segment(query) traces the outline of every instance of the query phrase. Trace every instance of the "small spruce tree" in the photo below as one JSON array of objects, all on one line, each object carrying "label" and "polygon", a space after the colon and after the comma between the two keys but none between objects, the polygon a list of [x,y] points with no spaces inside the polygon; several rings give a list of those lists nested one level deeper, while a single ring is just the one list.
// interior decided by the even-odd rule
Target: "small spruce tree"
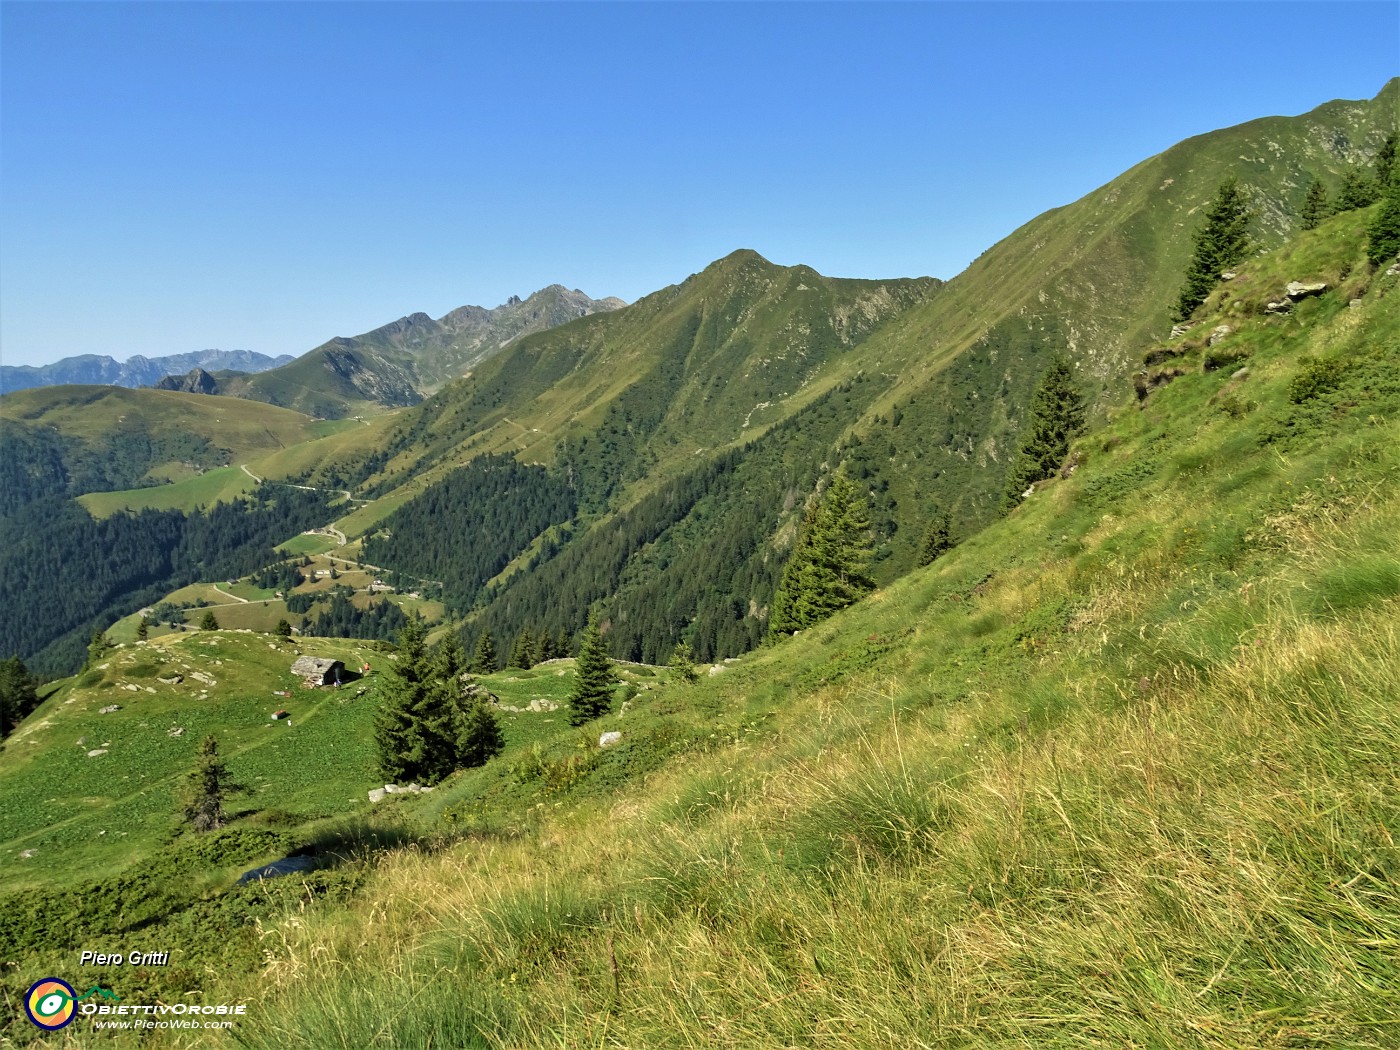
[{"label": "small spruce tree", "polygon": [[521,631],[512,649],[508,663],[508,666],[525,670],[529,669],[534,665],[533,655],[534,649],[529,627],[524,627]]},{"label": "small spruce tree", "polygon": [[1342,184],[1337,196],[1335,211],[1342,212],[1368,207],[1376,201],[1379,195],[1379,188],[1374,180],[1369,174],[1357,167],[1351,167],[1344,173]]},{"label": "small spruce tree", "polygon": [[149,634],[149,625],[144,616],[139,619],[136,632],[136,637],[138,641],[144,641],[148,640]]},{"label": "small spruce tree", "polygon": [[212,610],[207,610],[200,622],[200,629],[205,631],[218,630],[219,626],[218,620]]},{"label": "small spruce tree", "polygon": [[875,586],[864,571],[870,555],[870,526],[867,501],[842,470],[833,474],[825,492],[815,500],[806,515],[774,596],[769,619],[770,636],[778,636],[810,627],[854,603]]},{"label": "small spruce tree", "polygon": [[190,775],[187,783],[184,807],[184,817],[195,831],[206,832],[222,827],[226,821],[223,805],[224,798],[229,789],[227,769],[219,758],[216,738],[211,735],[204,738],[200,746],[195,770]]},{"label": "small spruce tree", "polygon": [[568,700],[570,724],[581,725],[606,713],[610,709],[613,689],[618,679],[602,638],[596,615],[591,615],[582,637],[575,673],[575,683]]},{"label": "small spruce tree", "polygon": [[284,618],[280,618],[275,627],[274,632],[278,637],[287,638],[291,636],[292,630],[290,623]]},{"label": "small spruce tree", "polygon": [[1300,225],[1302,230],[1311,230],[1317,227],[1329,214],[1328,200],[1325,186],[1321,181],[1315,179],[1309,187],[1300,217]]},{"label": "small spruce tree", "polygon": [[1232,176],[1222,183],[1207,211],[1202,225],[1194,236],[1192,260],[1187,270],[1185,283],[1178,297],[1176,319],[1187,321],[1219,281],[1221,273],[1243,260],[1251,247],[1247,232],[1253,216],[1245,196],[1236,178]]},{"label": "small spruce tree", "polygon": [[1376,214],[1368,229],[1367,256],[1373,264],[1379,265],[1400,255],[1400,166],[1393,166],[1390,170],[1390,178]]},{"label": "small spruce tree", "polygon": [[482,765],[503,751],[504,739],[497,716],[487,703],[478,696],[470,696],[461,691],[456,704],[454,721],[455,741],[455,760],[458,768],[472,768]]},{"label": "small spruce tree", "polygon": [[97,629],[91,636],[83,669],[88,670],[97,666],[104,659],[111,646],[101,629]]},{"label": "small spruce tree", "polygon": [[491,674],[499,670],[497,652],[489,630],[484,630],[478,639],[471,665],[471,672],[478,675]]},{"label": "small spruce tree", "polygon": [[951,519],[947,510],[934,513],[921,545],[918,564],[922,567],[930,564],[954,545],[951,533]]},{"label": "small spruce tree", "polygon": [[397,658],[384,680],[383,695],[374,723],[374,733],[380,773],[389,783],[405,783],[421,776],[426,752],[422,735],[418,727],[419,715],[426,701],[430,677],[421,622],[415,617],[400,631]]},{"label": "small spruce tree", "polygon": [[1030,404],[1030,417],[1022,433],[1022,439],[1003,494],[1001,509],[1004,514],[1018,505],[1031,485],[1054,474],[1064,460],[1072,437],[1084,426],[1085,406],[1068,361],[1057,354],[1042,378]]},{"label": "small spruce tree", "polygon": [[6,737],[14,728],[37,704],[37,683],[20,657],[12,656],[0,663],[0,738]]},{"label": "small spruce tree", "polygon": [[692,649],[688,642],[681,641],[676,644],[671,655],[670,662],[674,677],[678,680],[687,684],[695,682],[699,676],[694,662]]},{"label": "small spruce tree", "polygon": [[1397,150],[1400,146],[1400,133],[1392,129],[1387,135],[1377,154],[1375,161],[1376,175],[1376,185],[1381,188],[1383,196],[1385,188],[1389,186],[1394,172]]}]

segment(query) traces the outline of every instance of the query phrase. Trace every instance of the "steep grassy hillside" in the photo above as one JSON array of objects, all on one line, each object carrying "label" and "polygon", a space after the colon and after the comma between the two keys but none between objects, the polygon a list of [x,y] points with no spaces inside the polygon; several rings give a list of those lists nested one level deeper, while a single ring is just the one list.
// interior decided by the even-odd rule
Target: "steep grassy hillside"
[{"label": "steep grassy hillside", "polygon": [[0,398],[0,424],[5,438],[6,499],[22,501],[21,491],[78,495],[191,476],[204,469],[240,463],[250,457],[293,446],[319,435],[318,427],[301,413],[235,399],[218,398],[168,391],[101,386],[58,386],[20,391]]},{"label": "steep grassy hillside", "polygon": [[[673,686],[597,727],[622,730],[638,769],[618,787],[619,754],[565,736],[537,754],[551,797],[538,817],[502,819],[491,789],[521,775],[510,755],[436,793],[421,812],[475,828],[472,841],[428,854],[408,849],[379,864],[353,904],[312,913],[243,992],[262,1007],[243,1035],[253,1046],[363,1045],[387,1024],[401,1045],[690,1045],[1389,1046],[1400,1002],[1396,764],[1400,597],[1400,292],[1396,278],[1354,265],[1362,216],[1345,216],[1242,274],[1240,311],[1203,317],[1205,331],[1229,318],[1239,367],[1207,369],[1198,336],[1176,342],[1182,374],[1139,405],[1127,399],[1077,445],[1081,467],[1039,491],[1013,515],[833,621],[687,687]],[[1345,285],[1281,318],[1257,310],[1279,282],[1348,271]],[[712,735],[644,777],[660,718],[672,740],[704,727]]]},{"label": "steep grassy hillside", "polygon": [[[1194,331],[1143,348],[1160,380],[1142,400],[1128,386],[1074,449],[1075,470],[1042,486],[1013,513],[827,623],[683,684],[637,673],[628,702],[581,731],[532,719],[486,767],[456,775],[430,795],[392,800],[363,826],[326,829],[321,869],[297,885],[234,889],[216,857],[293,844],[259,839],[256,819],[218,839],[177,842],[150,877],[180,872],[179,902],[139,878],[11,897],[1,945],[23,965],[1,977],[11,1000],[49,966],[83,986],[102,976],[122,995],[249,1003],[237,1037],[249,1047],[398,1046],[1178,1046],[1391,1045],[1400,999],[1396,766],[1400,763],[1400,554],[1400,278],[1363,262],[1365,213],[1348,213],[1246,267],[1208,302]],[[73,967],[73,945],[91,931],[126,935],[135,948],[173,947],[171,969],[112,974]],[[127,667],[49,699],[34,734],[72,735],[61,710],[125,694],[134,720]],[[1290,279],[1334,285],[1281,316],[1263,311]],[[557,697],[561,678],[546,665],[514,685],[521,696]],[[0,760],[16,791],[33,789],[9,747]],[[196,1045],[195,1036],[164,1031],[142,1045]],[[96,903],[116,895],[137,901],[117,916]],[[223,672],[245,660],[219,635]],[[182,642],[189,664],[211,637]],[[598,747],[603,730],[622,732],[619,745]],[[6,1033],[34,1040],[21,1018]],[[270,643],[250,638],[247,660]]]}]

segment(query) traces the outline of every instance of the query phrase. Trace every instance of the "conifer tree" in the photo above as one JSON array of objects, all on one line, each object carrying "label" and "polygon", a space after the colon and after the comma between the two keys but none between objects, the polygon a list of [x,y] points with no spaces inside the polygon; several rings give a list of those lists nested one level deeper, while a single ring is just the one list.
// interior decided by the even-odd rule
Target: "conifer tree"
[{"label": "conifer tree", "polygon": [[429,677],[423,631],[420,621],[414,618],[400,631],[397,658],[385,680],[384,695],[375,719],[374,732],[380,772],[389,783],[407,782],[421,775],[426,755],[423,737],[418,727],[419,716],[425,704]]},{"label": "conifer tree", "polygon": [[471,664],[471,672],[476,675],[491,674],[499,670],[497,653],[489,630],[484,630],[478,639]]},{"label": "conifer tree", "polygon": [[184,817],[195,831],[206,832],[222,827],[226,821],[222,800],[229,789],[227,769],[219,758],[216,738],[212,735],[205,738],[201,743],[195,770],[190,775],[187,783],[184,807]]},{"label": "conifer tree", "polygon": [[530,669],[533,665],[533,644],[529,628],[525,627],[520,632],[511,651],[508,666],[525,670]]},{"label": "conifer tree", "polygon": [[1376,214],[1368,230],[1367,256],[1372,263],[1379,265],[1400,255],[1400,167],[1392,166],[1390,170],[1390,178]]},{"label": "conifer tree", "polygon": [[576,664],[575,683],[568,701],[570,723],[577,727],[607,712],[611,707],[612,689],[619,679],[607,654],[596,616],[591,614],[583,635]]},{"label": "conifer tree", "polygon": [[1378,185],[1367,173],[1353,166],[1344,173],[1342,184],[1337,196],[1335,211],[1342,212],[1368,207],[1378,199]]},{"label": "conifer tree", "polygon": [[1309,187],[1300,218],[1300,225],[1302,230],[1310,230],[1316,228],[1328,215],[1329,211],[1326,188],[1321,181],[1315,179]]},{"label": "conifer tree", "polygon": [[867,501],[842,470],[833,474],[825,492],[807,512],[773,600],[769,623],[770,634],[775,636],[810,627],[858,600],[875,586],[864,572],[870,553],[870,526]]},{"label": "conifer tree", "polygon": [[471,696],[459,691],[454,720],[455,740],[455,760],[457,768],[473,768],[481,765],[504,750],[504,740],[498,719],[487,703],[478,696]]},{"label": "conifer tree", "polygon": [[1178,297],[1176,316],[1181,321],[1188,320],[1218,282],[1222,273],[1242,260],[1249,250],[1248,228],[1252,218],[1244,193],[1237,180],[1232,175],[1222,183],[1206,213],[1203,224],[1194,237],[1192,260],[1187,269],[1186,281]]},{"label": "conifer tree", "polygon": [[1070,364],[1058,354],[1051,362],[1032,399],[1029,418],[1004,491],[1001,507],[1003,514],[1015,507],[1032,484],[1049,477],[1058,469],[1067,454],[1070,440],[1083,426],[1085,418],[1084,400],[1075,383]]},{"label": "conifer tree", "polygon": [[415,712],[415,732],[420,740],[423,758],[418,769],[412,771],[413,779],[428,784],[436,783],[459,768],[459,750],[460,720],[467,677],[465,656],[455,633],[450,635],[432,651],[428,669],[429,678],[422,702]]},{"label": "conifer tree", "polygon": [[139,619],[136,632],[136,637],[138,641],[144,641],[148,640],[149,632],[149,625],[144,616]]},{"label": "conifer tree", "polygon": [[1387,135],[1377,154],[1375,161],[1377,186],[1381,188],[1383,196],[1385,188],[1389,186],[1393,175],[1397,150],[1400,146],[1400,133],[1392,129]]},{"label": "conifer tree", "polygon": [[82,670],[88,670],[94,668],[104,659],[111,646],[101,629],[96,629],[91,637]]},{"label": "conifer tree", "polygon": [[217,618],[212,610],[207,610],[200,622],[200,629],[205,631],[218,630],[219,626]]},{"label": "conifer tree", "polygon": [[922,567],[930,564],[954,545],[951,534],[951,519],[949,513],[945,510],[934,514],[921,545],[918,564]]},{"label": "conifer tree", "polygon": [[275,627],[274,632],[278,637],[285,638],[289,638],[292,633],[291,624],[284,618],[280,618]]},{"label": "conifer tree", "polygon": [[0,738],[6,737],[14,728],[37,704],[37,683],[19,656],[12,656],[0,663]]},{"label": "conifer tree", "polygon": [[692,649],[688,643],[681,641],[676,644],[671,655],[670,664],[675,678],[687,684],[695,682],[699,676],[694,661]]}]

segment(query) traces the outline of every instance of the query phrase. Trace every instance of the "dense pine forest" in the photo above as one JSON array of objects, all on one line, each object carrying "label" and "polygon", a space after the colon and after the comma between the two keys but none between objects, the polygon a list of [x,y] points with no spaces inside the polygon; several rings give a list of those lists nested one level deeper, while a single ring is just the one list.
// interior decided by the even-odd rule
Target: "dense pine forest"
[{"label": "dense pine forest", "polygon": [[200,513],[146,510],[94,520],[78,503],[60,496],[37,496],[0,517],[0,606],[8,611],[0,621],[0,652],[22,655],[31,669],[44,674],[72,673],[81,661],[89,636],[120,617],[155,602],[173,589],[196,581],[246,575],[282,559],[271,547],[300,532],[323,523],[331,514],[326,495],[285,486],[262,486],[251,498],[220,504]]}]

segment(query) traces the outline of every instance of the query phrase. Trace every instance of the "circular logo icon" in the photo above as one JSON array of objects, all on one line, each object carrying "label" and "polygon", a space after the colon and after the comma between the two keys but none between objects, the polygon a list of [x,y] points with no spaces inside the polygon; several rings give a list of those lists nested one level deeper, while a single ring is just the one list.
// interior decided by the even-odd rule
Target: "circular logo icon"
[{"label": "circular logo icon", "polygon": [[41,980],[32,985],[25,998],[25,1009],[30,1020],[38,1027],[52,1031],[60,1029],[68,1025],[74,1019],[76,993],[73,987],[63,980],[50,977]]}]

